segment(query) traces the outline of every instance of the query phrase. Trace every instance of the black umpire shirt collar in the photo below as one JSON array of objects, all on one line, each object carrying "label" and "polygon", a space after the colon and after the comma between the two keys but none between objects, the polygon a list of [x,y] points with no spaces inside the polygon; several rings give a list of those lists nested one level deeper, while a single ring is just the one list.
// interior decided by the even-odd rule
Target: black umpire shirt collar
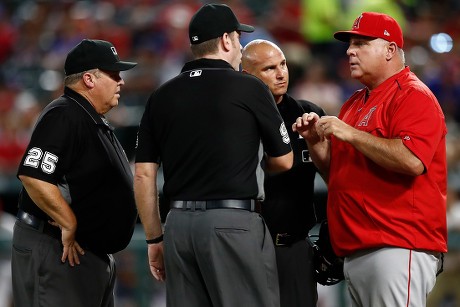
[{"label": "black umpire shirt collar", "polygon": [[90,103],[90,102],[78,93],[68,87],[64,87],[64,96],[66,96],[70,98],[70,100],[80,105],[93,120],[96,125],[101,125],[111,130],[115,130],[114,129],[105,118],[105,117],[97,113],[93,106]]},{"label": "black umpire shirt collar", "polygon": [[203,58],[195,60],[186,63],[180,72],[184,72],[197,69],[215,68],[220,69],[229,69],[234,70],[233,68],[229,63],[224,60],[218,59],[212,59]]}]

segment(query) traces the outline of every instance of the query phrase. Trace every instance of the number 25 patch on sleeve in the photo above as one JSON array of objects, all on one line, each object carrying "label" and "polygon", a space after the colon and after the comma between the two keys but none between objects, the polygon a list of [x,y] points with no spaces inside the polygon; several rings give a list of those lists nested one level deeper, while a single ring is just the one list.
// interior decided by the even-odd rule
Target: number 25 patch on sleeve
[{"label": "number 25 patch on sleeve", "polygon": [[43,172],[49,174],[53,174],[56,168],[56,164],[58,161],[58,156],[55,155],[49,152],[45,151],[45,153],[39,148],[33,146],[28,152],[26,157],[24,161],[24,166],[36,168],[40,167]]}]

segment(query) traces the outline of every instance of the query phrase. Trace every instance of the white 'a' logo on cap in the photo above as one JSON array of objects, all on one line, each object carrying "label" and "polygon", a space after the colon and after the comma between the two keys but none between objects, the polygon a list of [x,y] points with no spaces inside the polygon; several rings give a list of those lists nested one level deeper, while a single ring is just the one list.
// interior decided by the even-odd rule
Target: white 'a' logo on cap
[{"label": "white 'a' logo on cap", "polygon": [[362,13],[358,18],[356,18],[353,24],[352,29],[359,29],[361,20],[363,17]]},{"label": "white 'a' logo on cap", "polygon": [[192,41],[198,41],[198,36],[193,36],[192,39]]},{"label": "white 'a' logo on cap", "polygon": [[115,47],[111,47],[111,49],[114,55],[117,55],[117,51],[116,51]]},{"label": "white 'a' logo on cap", "polygon": [[384,30],[384,35],[386,36],[390,36],[390,33],[386,30]]}]

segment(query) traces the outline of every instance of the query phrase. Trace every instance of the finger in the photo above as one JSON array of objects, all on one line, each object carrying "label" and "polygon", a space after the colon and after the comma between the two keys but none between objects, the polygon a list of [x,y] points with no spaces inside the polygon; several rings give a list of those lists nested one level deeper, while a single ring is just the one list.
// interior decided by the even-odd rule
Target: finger
[{"label": "finger", "polygon": [[158,277],[159,279],[157,280],[164,281],[165,279],[165,271],[163,270],[157,270]]},{"label": "finger", "polygon": [[316,121],[319,119],[318,115],[316,114],[317,113],[312,112],[308,113],[308,114],[307,118],[309,122]]},{"label": "finger", "polygon": [[80,263],[77,250],[76,249],[74,245],[70,246],[72,247],[69,247],[68,257],[69,263],[72,267],[76,265],[75,264],[79,265]]},{"label": "finger", "polygon": [[150,266],[150,269],[152,274],[157,280],[162,281],[165,279],[165,270],[163,269],[152,266]]},{"label": "finger", "polygon": [[73,249],[74,261],[78,266],[80,263],[78,252],[76,248],[75,247]]},{"label": "finger", "polygon": [[317,133],[320,139],[320,141],[324,141],[325,137],[325,133],[324,128],[325,127],[319,126],[320,129],[316,129],[317,131]]},{"label": "finger", "polygon": [[151,267],[151,272],[154,277],[156,280],[160,280],[161,276],[160,275],[160,271],[157,269],[153,267]]},{"label": "finger", "polygon": [[69,261],[69,265],[73,267],[75,266],[74,258],[74,254],[72,250],[69,247],[69,250],[67,260]]},{"label": "finger", "polygon": [[61,259],[61,262],[64,263],[65,263],[66,259],[67,261],[68,256],[69,248],[65,246],[64,245],[63,252]]},{"label": "finger", "polygon": [[317,122],[316,120],[315,127],[318,132],[318,135],[319,133],[322,129],[322,124],[321,120],[318,120]]},{"label": "finger", "polygon": [[296,132],[297,130],[297,121],[293,123],[292,126],[292,131]]},{"label": "finger", "polygon": [[303,121],[302,117],[298,117],[294,123],[293,124],[293,130],[296,131],[298,127],[301,127],[302,125],[302,121]]},{"label": "finger", "polygon": [[74,245],[76,249],[80,255],[84,255],[85,253],[84,249],[76,242],[75,241],[75,245]]}]

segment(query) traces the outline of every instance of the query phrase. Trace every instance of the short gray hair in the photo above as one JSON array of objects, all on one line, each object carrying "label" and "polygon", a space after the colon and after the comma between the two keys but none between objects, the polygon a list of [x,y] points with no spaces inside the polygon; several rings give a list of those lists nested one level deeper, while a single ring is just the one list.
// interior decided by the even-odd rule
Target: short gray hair
[{"label": "short gray hair", "polygon": [[98,71],[100,71],[97,68],[95,69],[93,69],[77,73],[66,76],[64,80],[64,86],[67,86],[72,85],[79,81],[83,76],[86,73],[92,73],[97,77],[99,77]]}]

